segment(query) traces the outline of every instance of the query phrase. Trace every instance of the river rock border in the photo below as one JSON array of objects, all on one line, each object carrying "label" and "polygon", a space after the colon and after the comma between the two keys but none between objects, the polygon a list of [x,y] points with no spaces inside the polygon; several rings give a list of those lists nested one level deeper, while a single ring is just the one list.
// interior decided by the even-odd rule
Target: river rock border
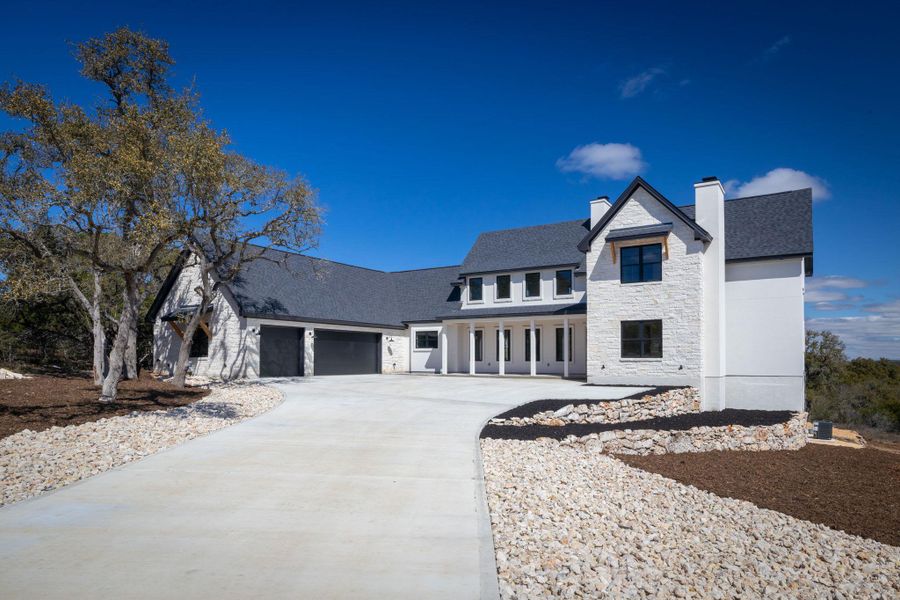
[{"label": "river rock border", "polygon": [[39,432],[24,430],[0,440],[0,505],[14,503],[78,481],[155,453],[188,440],[237,423],[268,411],[283,402],[283,395],[275,388],[255,383],[233,383],[211,386],[211,394],[191,404],[163,411],[138,412],[65,427],[56,426]]},{"label": "river rock border", "polygon": [[[768,426],[743,426],[731,425],[723,427],[696,427],[681,431],[653,430],[632,430],[628,429],[600,432],[581,437],[571,436],[557,442],[561,445],[583,445],[594,451],[616,454],[633,454],[638,455],[735,450],[749,451],[798,450],[807,444],[806,413],[795,413],[787,422]],[[543,441],[550,438],[539,438]]]},{"label": "river rock border", "polygon": [[493,425],[508,425],[515,426],[534,425],[561,426],[572,423],[614,423],[635,421],[694,413],[699,413],[701,409],[699,389],[691,387],[673,389],[659,394],[619,400],[566,405],[555,411],[544,411],[528,417],[494,418],[489,423]]}]

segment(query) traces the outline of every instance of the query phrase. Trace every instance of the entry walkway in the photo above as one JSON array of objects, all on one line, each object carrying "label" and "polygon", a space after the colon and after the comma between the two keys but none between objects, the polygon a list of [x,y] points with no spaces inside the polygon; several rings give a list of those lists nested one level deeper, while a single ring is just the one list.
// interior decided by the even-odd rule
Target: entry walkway
[{"label": "entry walkway", "polygon": [[493,379],[403,375],[312,378],[277,384],[286,394],[286,402],[263,416],[43,496],[0,509],[0,598],[212,598],[494,598],[497,593],[493,550],[478,457],[477,435],[486,419],[514,405],[543,398],[620,398],[639,389],[595,387],[558,379]]}]

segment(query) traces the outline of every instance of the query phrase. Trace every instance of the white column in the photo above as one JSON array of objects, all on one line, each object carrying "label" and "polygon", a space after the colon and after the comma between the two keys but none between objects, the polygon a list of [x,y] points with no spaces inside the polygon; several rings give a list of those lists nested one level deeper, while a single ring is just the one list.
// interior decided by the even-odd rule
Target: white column
[{"label": "white column", "polygon": [[499,366],[499,375],[501,376],[505,375],[505,355],[504,351],[505,345],[504,324],[501,320],[499,323],[499,331],[497,339],[498,346],[497,351]]},{"label": "white column", "polygon": [[448,325],[444,324],[441,329],[440,337],[441,355],[441,374],[446,375],[448,372],[448,337],[447,333]]},{"label": "white column", "polygon": [[536,356],[537,354],[536,341],[535,322],[532,318],[530,322],[530,328],[529,332],[530,338],[530,376],[536,376]]},{"label": "white column", "polygon": [[475,326],[474,322],[469,322],[469,375],[475,375]]},{"label": "white column", "polygon": [[564,317],[563,350],[563,375],[566,379],[569,375],[569,321],[568,317]]}]

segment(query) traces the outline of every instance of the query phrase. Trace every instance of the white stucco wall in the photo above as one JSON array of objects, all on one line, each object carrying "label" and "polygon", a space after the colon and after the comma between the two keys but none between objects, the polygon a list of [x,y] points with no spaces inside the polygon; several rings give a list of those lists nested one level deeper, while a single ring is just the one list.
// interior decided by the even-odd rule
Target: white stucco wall
[{"label": "white stucco wall", "polygon": [[[642,189],[638,189],[594,240],[586,260],[588,275],[587,337],[588,351],[587,374],[590,383],[610,383],[670,385],[698,385],[702,374],[702,294],[703,288],[702,265],[703,242],[694,239],[694,231]],[[620,264],[617,245],[617,261],[613,262],[610,249],[604,238],[611,229],[673,222],[673,229],[668,238],[668,258],[663,257],[662,282],[622,284],[620,280]],[[620,321],[661,319],[663,326],[663,355],[661,359],[626,359],[621,357]]]},{"label": "white stucco wall", "polygon": [[804,410],[804,365],[805,333],[803,297],[805,281],[803,259],[789,259],[730,263],[726,265],[726,368],[727,372],[723,408]]},{"label": "white stucco wall", "polygon": [[[573,275],[576,269],[572,268],[573,273],[572,294],[561,296],[555,294],[555,278],[557,270],[566,270],[566,268],[534,269],[527,271],[516,271],[468,276],[462,288],[462,309],[507,308],[517,306],[554,305],[568,305],[583,302],[586,290],[586,276]],[[525,289],[525,274],[539,271],[541,275],[541,296],[537,298],[528,298],[524,297]],[[496,280],[498,275],[510,275],[511,289],[511,299],[505,300],[496,298]],[[472,277],[483,277],[483,301],[469,302],[468,280]]]},{"label": "white stucco wall", "polygon": [[[442,327],[440,323],[431,323],[427,324],[411,325],[409,335],[410,371],[415,372],[425,372],[436,373],[440,372],[441,366],[441,335]],[[415,349],[416,334],[423,331],[433,331],[437,333],[439,347],[434,349]]]}]

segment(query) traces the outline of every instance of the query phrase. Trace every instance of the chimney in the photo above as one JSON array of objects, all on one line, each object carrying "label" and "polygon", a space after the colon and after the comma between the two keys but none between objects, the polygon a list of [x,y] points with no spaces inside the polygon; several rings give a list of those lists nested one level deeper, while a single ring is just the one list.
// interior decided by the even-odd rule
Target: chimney
[{"label": "chimney", "polygon": [[717,410],[725,407],[726,354],[725,257],[724,188],[716,177],[704,177],[701,182],[695,184],[695,221],[711,235],[712,241],[708,243],[703,252],[703,319],[704,325],[703,342],[703,379],[701,385],[701,397],[704,410]]},{"label": "chimney", "polygon": [[592,229],[603,216],[611,206],[611,205],[607,196],[600,196],[590,202],[590,226]]}]

